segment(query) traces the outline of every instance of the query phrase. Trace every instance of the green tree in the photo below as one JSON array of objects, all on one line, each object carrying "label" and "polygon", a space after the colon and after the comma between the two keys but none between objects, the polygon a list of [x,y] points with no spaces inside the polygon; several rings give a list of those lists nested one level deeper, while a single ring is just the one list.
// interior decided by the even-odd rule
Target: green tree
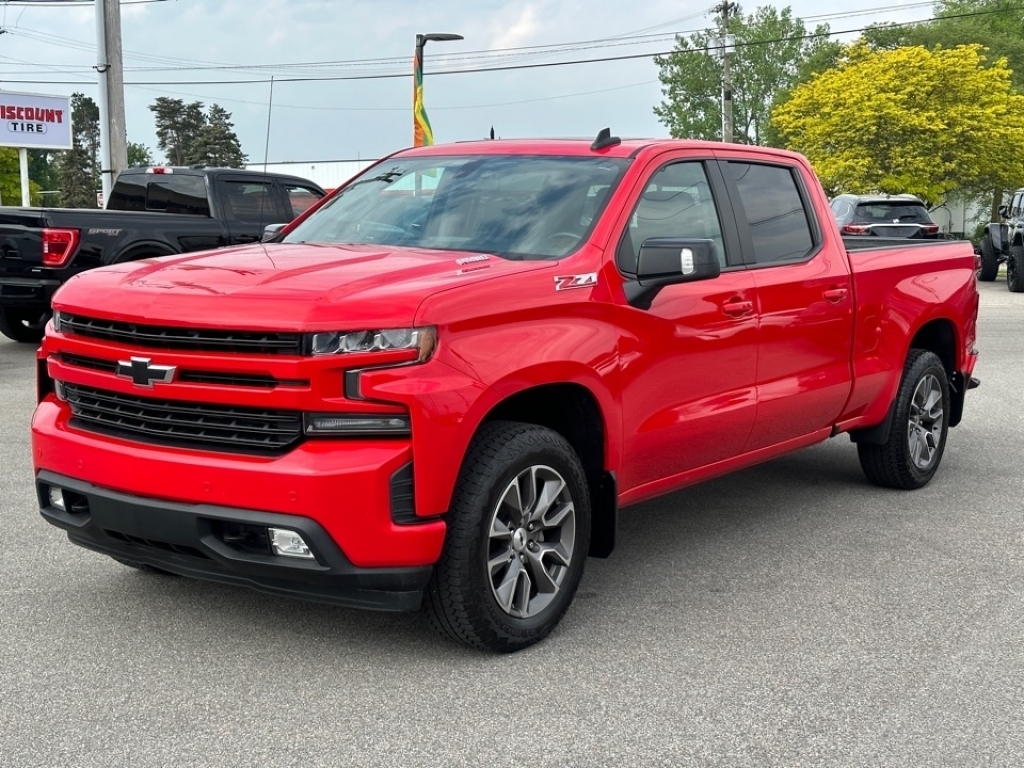
[{"label": "green tree", "polygon": [[[765,5],[747,17],[739,13],[729,18],[729,33],[735,36],[736,49],[732,57],[733,122],[735,141],[762,145],[768,138],[765,132],[773,102],[813,69],[829,61],[829,50],[835,57],[835,45],[828,42],[828,25],[819,26],[809,35],[801,19],[793,17],[789,6],[781,10]],[[677,38],[675,50],[667,56],[655,58],[665,100],[653,110],[673,136],[679,138],[718,139],[721,134],[721,96],[722,66],[712,33],[704,32]]]},{"label": "green tree", "polygon": [[[935,4],[934,18],[924,23],[909,25],[875,25],[866,30],[863,37],[868,44],[878,49],[892,49],[902,46],[918,45],[931,49],[939,47],[950,48],[963,44],[979,44],[987,48],[990,58],[1004,57],[1012,73],[1012,82],[1017,91],[1024,92],[1024,19],[1019,0],[940,0]],[[989,207],[991,221],[998,220],[998,207],[1004,199],[1003,188],[991,190],[963,190],[963,194]],[[1008,188],[1022,186],[1024,179],[1016,179]]]},{"label": "green tree", "polygon": [[154,164],[153,156],[150,150],[146,145],[139,143],[128,142],[127,147],[127,161],[128,167],[149,166]]},{"label": "green tree", "polygon": [[192,151],[206,122],[206,117],[202,110],[203,106],[201,102],[186,103],[182,100],[159,96],[149,108],[153,112],[156,126],[157,146],[165,155],[167,162],[172,165],[188,165]]},{"label": "green tree", "polygon": [[59,203],[65,207],[88,208],[96,207],[96,195],[101,185],[99,155],[100,140],[99,111],[93,99],[76,92],[71,98],[73,134],[73,148],[60,154],[56,164],[57,187],[61,190]]},{"label": "green tree", "polygon": [[[0,204],[17,206],[21,206],[21,185],[20,162],[18,148],[0,148]],[[31,181],[31,169],[30,171],[30,200],[32,204],[40,204],[41,200],[40,193],[41,189],[37,182]]]},{"label": "green tree", "polygon": [[988,62],[981,46],[973,45],[931,51],[919,46],[878,51],[860,42],[850,47],[838,66],[795,88],[790,99],[772,112],[772,122],[787,147],[803,153],[812,161],[826,188],[833,192],[915,193],[934,205],[942,202],[951,191],[1002,188],[1024,179],[1024,96],[1012,91],[1010,71],[1004,59]]},{"label": "green tree", "polygon": [[212,167],[242,168],[247,158],[242,150],[231,120],[231,114],[218,105],[213,103],[208,111],[206,123],[199,132],[196,142],[191,149],[188,158],[188,164],[201,164]]}]

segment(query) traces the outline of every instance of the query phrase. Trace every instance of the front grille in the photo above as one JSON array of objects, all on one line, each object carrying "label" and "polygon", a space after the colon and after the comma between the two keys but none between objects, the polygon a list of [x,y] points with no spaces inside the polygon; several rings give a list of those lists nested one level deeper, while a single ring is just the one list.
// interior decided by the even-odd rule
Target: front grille
[{"label": "front grille", "polygon": [[222,451],[278,455],[292,448],[303,439],[302,414],[297,411],[260,409],[143,398],[65,383],[63,390],[73,414],[72,424],[84,429],[157,444]]},{"label": "front grille", "polygon": [[119,322],[61,313],[61,331],[80,336],[151,348],[220,352],[292,355],[300,355],[302,350],[302,338],[300,333],[245,331],[228,331],[208,329],[194,329]]},{"label": "front grille", "polygon": [[[270,389],[280,386],[301,387],[310,385],[308,380],[281,380],[269,375],[260,374],[191,370],[185,369],[178,374],[177,381],[186,383],[254,387]],[[57,356],[64,363],[71,366],[115,374],[117,369],[117,362],[98,358],[62,353]]]},{"label": "front grille", "polygon": [[194,547],[152,540],[112,530],[103,530],[106,535],[123,543],[132,544],[141,547],[169,552],[196,558],[210,559],[205,553]]}]

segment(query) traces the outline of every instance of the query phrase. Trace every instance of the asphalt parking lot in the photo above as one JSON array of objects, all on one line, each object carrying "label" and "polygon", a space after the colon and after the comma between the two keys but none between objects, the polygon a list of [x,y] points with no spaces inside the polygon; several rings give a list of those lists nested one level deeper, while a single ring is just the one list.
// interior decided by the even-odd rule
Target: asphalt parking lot
[{"label": "asphalt parking lot", "polygon": [[810,766],[1020,766],[1024,759],[1024,298],[998,283],[981,285],[979,389],[970,393],[964,423],[951,433],[940,475],[925,489],[912,493],[877,490],[863,479],[853,446],[845,438],[624,511],[618,549],[609,561],[590,560],[577,601],[549,640],[514,656],[492,656],[460,648],[434,636],[421,616],[368,613],[278,599],[235,588],[140,573],[73,545],[39,517],[34,499],[28,429],[34,398],[34,350],[0,338],[0,767],[197,766]]}]

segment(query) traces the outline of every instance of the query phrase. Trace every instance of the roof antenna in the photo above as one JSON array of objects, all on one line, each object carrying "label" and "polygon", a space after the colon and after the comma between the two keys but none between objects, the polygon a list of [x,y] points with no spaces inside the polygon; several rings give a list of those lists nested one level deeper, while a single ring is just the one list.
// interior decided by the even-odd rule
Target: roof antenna
[{"label": "roof antenna", "polygon": [[493,126],[491,126],[490,131],[490,140],[494,140],[495,138],[495,132]]},{"label": "roof antenna", "polygon": [[[268,112],[266,134],[265,150],[263,166],[263,177],[262,181],[263,191],[260,197],[258,241],[262,246],[263,243],[265,206],[269,191],[269,187],[267,173],[273,103],[274,77],[271,74],[269,86]],[[266,254],[266,249],[264,245],[263,249]]]},{"label": "roof antenna", "polygon": [[616,145],[621,144],[621,139],[616,136],[611,136],[610,129],[606,127],[600,130],[595,140],[590,147],[592,151],[598,151]]}]

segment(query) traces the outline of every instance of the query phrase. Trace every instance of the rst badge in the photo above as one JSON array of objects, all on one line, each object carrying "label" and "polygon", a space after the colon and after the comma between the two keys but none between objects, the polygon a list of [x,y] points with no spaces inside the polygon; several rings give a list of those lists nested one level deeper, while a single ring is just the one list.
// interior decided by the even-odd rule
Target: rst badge
[{"label": "rst badge", "polygon": [[554,276],[555,291],[560,291],[578,288],[594,287],[597,283],[597,272],[592,272],[578,275],[562,276]]}]

